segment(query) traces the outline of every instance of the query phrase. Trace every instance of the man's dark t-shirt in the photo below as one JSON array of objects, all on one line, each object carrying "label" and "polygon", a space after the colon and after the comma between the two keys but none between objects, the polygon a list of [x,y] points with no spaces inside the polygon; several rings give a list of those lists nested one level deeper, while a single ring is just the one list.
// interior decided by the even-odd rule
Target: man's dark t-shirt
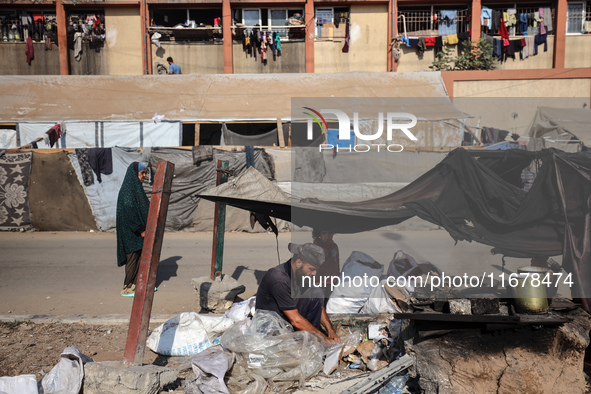
[{"label": "man's dark t-shirt", "polygon": [[283,312],[286,310],[293,310],[297,309],[296,301],[291,296],[291,288],[292,284],[291,273],[291,260],[268,270],[264,276],[259,286],[256,296],[256,309],[274,311],[278,313],[283,317],[287,319]]}]

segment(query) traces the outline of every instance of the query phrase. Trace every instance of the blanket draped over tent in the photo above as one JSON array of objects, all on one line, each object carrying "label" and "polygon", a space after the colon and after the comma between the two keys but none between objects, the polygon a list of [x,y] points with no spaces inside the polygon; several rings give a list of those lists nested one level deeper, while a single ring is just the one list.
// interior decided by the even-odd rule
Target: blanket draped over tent
[{"label": "blanket draped over tent", "polygon": [[[403,189],[380,198],[356,202],[323,201],[316,198],[290,202],[236,198],[236,190],[228,194],[208,192],[200,197],[277,217],[301,226],[319,227],[335,233],[355,233],[398,223],[416,216],[445,228],[455,240],[474,241],[495,247],[492,252],[514,257],[546,257],[563,254],[563,267],[577,278],[579,288],[573,289],[575,294],[591,294],[591,202],[591,155],[587,152],[572,154],[550,149],[537,152],[520,151],[466,151],[460,148],[453,151],[439,164]],[[537,175],[529,192],[524,191],[521,176],[522,170],[531,165],[537,167]]]}]

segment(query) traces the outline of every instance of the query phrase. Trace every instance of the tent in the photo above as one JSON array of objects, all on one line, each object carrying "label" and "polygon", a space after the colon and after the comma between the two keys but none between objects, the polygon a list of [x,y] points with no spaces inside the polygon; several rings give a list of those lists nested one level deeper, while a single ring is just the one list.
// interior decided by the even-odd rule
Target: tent
[{"label": "tent", "polygon": [[[280,200],[241,198],[228,189],[227,194],[217,188],[200,196],[203,198],[277,217],[301,226],[320,227],[334,233],[355,233],[398,223],[416,216],[445,228],[455,240],[474,241],[494,247],[493,252],[513,257],[547,257],[562,254],[564,267],[578,278],[591,279],[591,152],[572,154],[552,149],[535,152],[517,150],[503,151],[469,151],[459,148],[450,153],[442,162],[403,189],[380,198],[355,202],[324,201],[316,199],[291,200],[289,204]],[[524,191],[521,172],[535,161],[539,166],[536,178],[529,192]],[[574,290],[579,294],[591,294],[591,280],[577,280],[581,288]]]},{"label": "tent", "polygon": [[543,138],[549,142],[561,145],[553,145],[564,150],[572,150],[576,151],[580,150],[580,143],[589,149],[591,146],[591,109],[585,108],[561,108],[539,107],[533,119],[529,129],[529,136],[532,138]]}]

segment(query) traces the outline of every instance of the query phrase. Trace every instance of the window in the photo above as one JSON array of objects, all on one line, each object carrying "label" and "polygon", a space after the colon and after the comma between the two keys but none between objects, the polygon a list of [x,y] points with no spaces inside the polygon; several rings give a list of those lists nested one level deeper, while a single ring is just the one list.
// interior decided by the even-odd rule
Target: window
[{"label": "window", "polygon": [[222,12],[221,7],[215,8],[158,8],[154,7],[151,12],[150,34],[159,33],[158,41],[193,42],[222,42],[222,29],[218,26],[221,22]]},{"label": "window", "polygon": [[243,12],[243,19],[242,23],[246,26],[249,27],[256,26],[260,26],[262,25],[261,20],[261,10],[259,9],[244,9]]},{"label": "window", "polygon": [[235,37],[239,38],[244,34],[249,33],[252,28],[260,25],[262,30],[270,30],[278,33],[282,41],[304,38],[304,30],[303,9],[273,8],[261,8],[259,9],[240,9],[234,10],[233,14],[237,29]]},{"label": "window", "polygon": [[[398,22],[398,34],[401,35],[405,32],[414,36],[419,36],[424,37],[462,33],[469,30],[469,16],[472,12],[468,9],[459,9],[449,6],[426,6],[400,7],[398,11],[399,16]],[[404,18],[400,17],[403,14]]]},{"label": "window", "polygon": [[31,10],[17,9],[19,10],[0,11],[0,42],[25,42],[28,37],[31,36],[34,42],[42,42],[48,37],[52,42],[57,42],[57,28],[55,10],[38,10],[40,9]]},{"label": "window", "polygon": [[349,20],[350,15],[350,11],[349,7],[331,8],[323,8],[325,7],[315,9],[315,33],[316,39],[323,40],[344,39],[346,32],[346,25]]},{"label": "window", "polygon": [[569,2],[567,12],[567,21],[566,32],[569,34],[578,34],[583,32],[583,25],[586,17],[585,12],[585,2]]}]

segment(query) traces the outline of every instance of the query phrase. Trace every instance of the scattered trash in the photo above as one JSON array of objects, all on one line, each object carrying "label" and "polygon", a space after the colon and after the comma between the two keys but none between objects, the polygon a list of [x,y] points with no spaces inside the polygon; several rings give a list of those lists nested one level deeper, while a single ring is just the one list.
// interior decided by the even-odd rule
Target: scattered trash
[{"label": "scattered trash", "polygon": [[162,325],[156,328],[148,338],[146,345],[153,351],[161,355],[176,356],[186,356],[196,354],[210,347],[219,343],[219,337],[223,332],[234,324],[234,321],[222,316],[212,316],[200,315],[194,312],[185,312],[169,320]]},{"label": "scattered trash", "polygon": [[84,364],[95,361],[93,359],[81,353],[79,349],[75,347],[66,347],[60,356],[60,360],[56,366],[46,375],[38,385],[38,390],[39,394],[57,393],[62,394],[77,394],[81,391],[84,374]]},{"label": "scattered trash", "polygon": [[370,256],[364,253],[357,251],[353,251],[343,266],[341,278],[364,278],[366,274],[368,279],[359,284],[355,283],[350,283],[345,279],[336,287],[331,295],[326,307],[327,313],[358,313],[370,296],[375,287],[379,286],[379,279],[383,273],[384,266],[376,261]]},{"label": "scattered trash", "polygon": [[398,375],[393,377],[377,394],[401,394],[404,389],[408,380],[408,376],[405,374],[403,375]]},{"label": "scattered trash", "polygon": [[231,394],[224,381],[225,374],[233,366],[235,359],[233,352],[225,351],[221,346],[217,345],[207,349],[191,358],[192,368],[197,378],[189,383],[201,391],[196,391],[196,393],[218,393]]},{"label": "scattered trash", "polygon": [[305,380],[317,374],[323,367],[323,360],[326,350],[320,339],[306,331],[293,332],[293,328],[275,312],[258,310],[251,321],[238,322],[224,332],[219,341],[224,348],[237,354],[237,361],[232,370],[232,376],[228,382],[245,389],[253,379],[257,387],[262,386],[259,382],[267,380],[268,384],[279,384],[290,385],[297,381],[302,388]]},{"label": "scattered trash", "polygon": [[254,296],[248,299],[234,304],[229,310],[224,313],[224,316],[234,321],[244,321],[250,317],[254,316],[255,311],[256,297]]},{"label": "scattered trash", "polygon": [[0,377],[0,393],[13,394],[38,394],[37,383],[35,374],[26,374],[13,377]]}]

